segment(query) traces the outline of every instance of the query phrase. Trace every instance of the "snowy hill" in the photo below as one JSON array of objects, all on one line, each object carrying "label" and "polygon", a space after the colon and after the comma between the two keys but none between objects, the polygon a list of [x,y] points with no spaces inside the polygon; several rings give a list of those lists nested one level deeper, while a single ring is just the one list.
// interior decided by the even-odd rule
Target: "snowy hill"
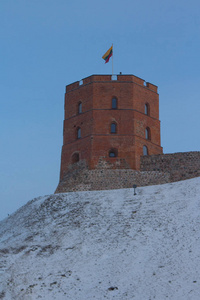
[{"label": "snowy hill", "polygon": [[155,299],[160,300],[167,299],[200,300],[200,177],[186,181],[156,186],[138,188],[135,197],[132,189],[88,192],[67,193],[40,197],[29,202],[15,213],[0,223],[0,299],[59,299],[82,300],[99,299],[110,299],[125,300],[138,299],[145,300]]}]

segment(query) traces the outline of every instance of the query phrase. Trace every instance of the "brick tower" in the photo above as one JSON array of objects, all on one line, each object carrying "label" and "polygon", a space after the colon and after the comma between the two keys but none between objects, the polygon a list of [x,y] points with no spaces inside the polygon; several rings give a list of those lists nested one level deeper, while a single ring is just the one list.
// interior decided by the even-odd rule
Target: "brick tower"
[{"label": "brick tower", "polygon": [[125,169],[140,170],[140,157],[143,155],[162,154],[162,148],[160,144],[159,98],[156,86],[132,75],[123,75],[119,74],[114,78],[110,75],[92,75],[78,82],[66,86],[65,103],[65,115],[63,137],[63,143],[61,160],[60,181],[75,168],[83,162],[86,167],[90,170],[101,169]]}]

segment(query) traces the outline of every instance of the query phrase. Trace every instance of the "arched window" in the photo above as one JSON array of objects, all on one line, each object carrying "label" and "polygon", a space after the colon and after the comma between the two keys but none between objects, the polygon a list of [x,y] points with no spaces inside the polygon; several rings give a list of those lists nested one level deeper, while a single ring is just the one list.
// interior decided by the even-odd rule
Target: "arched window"
[{"label": "arched window", "polygon": [[79,153],[77,152],[73,154],[72,157],[72,164],[73,164],[79,161]]},{"label": "arched window", "polygon": [[114,96],[112,99],[112,107],[111,105],[112,109],[117,109],[117,100]]},{"label": "arched window", "polygon": [[150,107],[148,103],[146,103],[145,106],[145,115],[148,115],[149,117],[150,113]]},{"label": "arched window", "polygon": [[144,156],[148,155],[148,150],[147,146],[144,145],[143,148],[143,155],[146,155]]},{"label": "arched window", "polygon": [[109,152],[109,157],[112,158],[117,157],[118,153],[117,149],[111,149]]},{"label": "arched window", "polygon": [[81,137],[81,130],[80,126],[77,130],[77,139],[80,139]]},{"label": "arched window", "polygon": [[82,112],[82,102],[79,102],[78,107],[78,114],[81,114]]},{"label": "arched window", "polygon": [[152,139],[151,138],[150,132],[150,128],[148,126],[145,130],[145,138],[148,140]]},{"label": "arched window", "polygon": [[117,131],[117,124],[113,122],[112,124],[111,122],[111,126],[110,129],[111,133],[116,133]]}]

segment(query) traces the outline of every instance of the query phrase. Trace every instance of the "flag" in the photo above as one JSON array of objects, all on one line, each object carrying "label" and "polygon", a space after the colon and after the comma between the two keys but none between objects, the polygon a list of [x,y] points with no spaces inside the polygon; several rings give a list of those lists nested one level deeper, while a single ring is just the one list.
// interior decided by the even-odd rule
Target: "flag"
[{"label": "flag", "polygon": [[102,57],[105,61],[105,63],[108,63],[110,58],[113,54],[113,46],[111,46],[111,47]]}]

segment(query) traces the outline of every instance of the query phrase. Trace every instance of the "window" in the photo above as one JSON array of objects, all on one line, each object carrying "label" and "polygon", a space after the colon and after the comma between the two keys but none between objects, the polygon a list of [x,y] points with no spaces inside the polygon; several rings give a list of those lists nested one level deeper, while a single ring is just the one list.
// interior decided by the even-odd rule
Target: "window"
[{"label": "window", "polygon": [[80,139],[81,137],[81,130],[80,126],[77,130],[77,139]]},{"label": "window", "polygon": [[147,146],[144,145],[143,148],[143,155],[146,155],[144,156],[148,155],[148,150]]},{"label": "window", "polygon": [[112,109],[117,109],[117,100],[114,96],[114,98],[112,98],[112,107],[111,105]]},{"label": "window", "polygon": [[148,140],[152,139],[151,138],[150,133],[150,129],[148,126],[145,130],[145,138]]},{"label": "window", "polygon": [[79,152],[78,154],[77,152],[73,154],[72,157],[72,162],[73,164],[79,161]]},{"label": "window", "polygon": [[114,151],[110,151],[109,153],[109,157],[116,157],[116,155]]},{"label": "window", "polygon": [[112,158],[117,157],[118,152],[117,149],[111,149],[109,152],[109,157]]},{"label": "window", "polygon": [[150,113],[150,107],[148,103],[146,103],[145,106],[145,115],[148,115],[149,117]]},{"label": "window", "polygon": [[81,101],[78,105],[78,114],[81,114],[82,112],[82,103]]},{"label": "window", "polygon": [[117,129],[117,127],[116,123],[111,123],[111,133],[116,133]]}]

